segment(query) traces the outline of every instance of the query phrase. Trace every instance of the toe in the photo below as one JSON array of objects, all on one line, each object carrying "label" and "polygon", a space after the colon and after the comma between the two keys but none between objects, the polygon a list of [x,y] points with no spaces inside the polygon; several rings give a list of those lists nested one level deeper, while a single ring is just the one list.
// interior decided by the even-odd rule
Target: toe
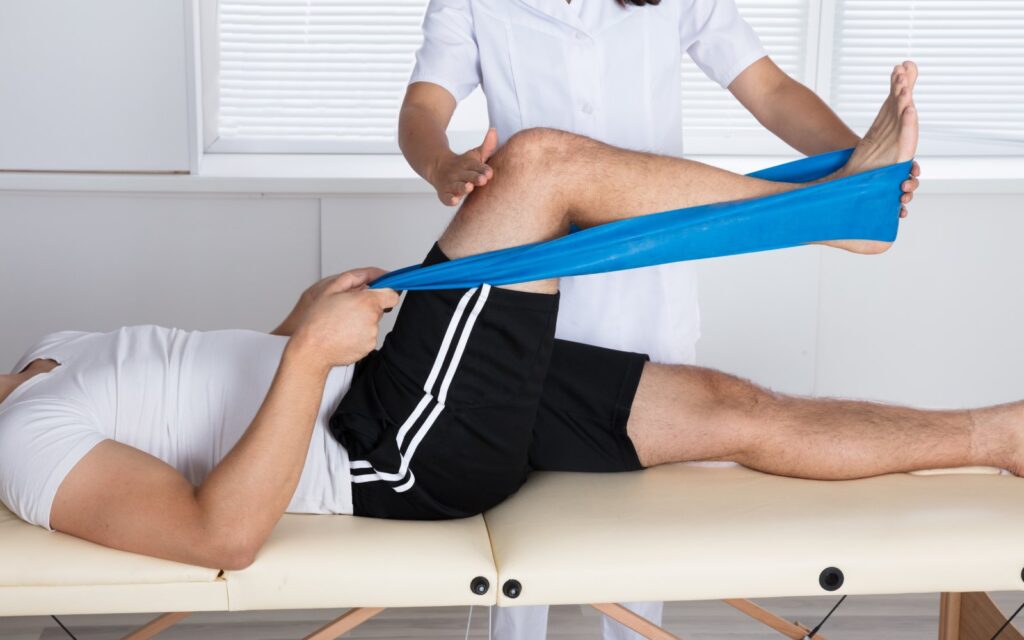
[{"label": "toe", "polygon": [[916,63],[910,60],[905,60],[902,65],[907,75],[909,84],[912,87],[918,78],[919,71]]},{"label": "toe", "polygon": [[918,125],[917,112],[915,108],[911,106],[902,110],[900,118],[900,124],[897,157],[897,162],[903,162],[911,160],[916,152],[918,137]]}]

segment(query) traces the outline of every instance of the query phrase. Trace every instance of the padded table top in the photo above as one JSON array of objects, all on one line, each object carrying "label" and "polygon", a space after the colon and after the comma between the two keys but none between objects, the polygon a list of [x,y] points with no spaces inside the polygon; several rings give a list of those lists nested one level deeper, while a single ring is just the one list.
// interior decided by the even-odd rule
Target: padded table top
[{"label": "padded table top", "polygon": [[[493,605],[496,601],[496,574],[486,528],[481,516],[458,520],[431,522],[415,522],[326,515],[286,515],[278,525],[252,565],[244,571],[225,573],[231,610],[326,608],[369,606],[383,607],[402,606]],[[471,591],[471,584],[476,577],[484,577],[490,586],[486,594],[478,595]]]},{"label": "padded table top", "polygon": [[[222,572],[115,550],[27,524],[0,505],[0,615],[24,615],[322,608],[362,606],[494,605],[496,574],[483,517],[443,522],[404,522],[337,516],[285,515],[251,567],[240,572]],[[469,586],[477,576],[486,578],[491,586],[485,595],[474,594]]]},{"label": "padded table top", "polygon": [[831,482],[800,480],[766,475],[740,467],[718,468],[675,465],[627,474],[535,474],[511,500],[485,514],[501,585],[512,578],[522,585],[522,594],[515,600],[499,593],[499,605],[512,605],[821,595],[827,593],[818,582],[824,569],[840,568],[844,581],[837,594],[879,594],[948,591],[1024,590],[1024,480],[989,470],[921,475],[900,474],[853,481]]},{"label": "padded table top", "polygon": [[41,615],[52,614],[145,612],[167,610],[193,611],[224,610],[227,606],[227,592],[223,581],[218,579],[219,571],[114,550],[70,536],[25,523],[0,505],[0,615]]}]

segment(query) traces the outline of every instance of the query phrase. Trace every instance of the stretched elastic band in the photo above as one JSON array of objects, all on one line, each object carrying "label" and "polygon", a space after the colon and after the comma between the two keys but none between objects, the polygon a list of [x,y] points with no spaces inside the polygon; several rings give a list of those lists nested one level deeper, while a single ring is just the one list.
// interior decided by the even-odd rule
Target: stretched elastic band
[{"label": "stretched elastic band", "polygon": [[[905,162],[775,195],[755,199],[691,207],[622,220],[582,230],[554,240],[485,253],[425,267],[415,265],[386,274],[371,285],[375,288],[391,288],[397,290],[462,289],[486,284],[499,285],[552,278],[608,272],[690,260],[771,250],[830,240],[868,240],[891,242],[897,237],[902,182],[908,178],[911,162]],[[796,183],[808,182],[822,178],[844,166],[853,149],[809,157],[749,174],[767,180]]]}]

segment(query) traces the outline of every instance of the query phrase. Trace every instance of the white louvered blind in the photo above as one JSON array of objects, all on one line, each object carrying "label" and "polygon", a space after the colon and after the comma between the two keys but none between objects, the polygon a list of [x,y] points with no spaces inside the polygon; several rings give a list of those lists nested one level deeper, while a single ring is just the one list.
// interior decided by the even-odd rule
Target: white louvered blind
[{"label": "white louvered blind", "polygon": [[1017,0],[837,0],[833,57],[830,102],[841,116],[857,128],[870,124],[887,92],[886,81],[893,65],[905,59],[915,59],[922,73],[914,94],[922,129],[922,148],[937,151],[978,149],[986,143],[1021,152],[1021,146],[1006,143],[1024,143],[1024,2]]},{"label": "white louvered blind", "polygon": [[[923,68],[917,95],[922,124],[923,152],[1024,154],[1024,0],[736,0],[742,14],[758,33],[772,57],[788,73],[822,94],[856,130],[864,131],[884,97],[889,69],[898,60],[914,58]],[[204,19],[204,30],[213,22],[218,56],[211,56],[215,80],[206,86],[212,107],[206,113],[211,152],[310,153],[397,152],[396,135],[397,114],[420,39],[420,25],[427,0],[202,0],[216,5],[215,19]],[[720,88],[686,58],[682,70],[684,144],[687,153],[770,154],[788,149],[756,122],[726,90]],[[487,117],[483,101],[478,94],[461,104],[449,133],[453,140],[477,141]]]},{"label": "white louvered blind", "polygon": [[[756,153],[764,151],[766,145],[774,147],[763,128],[730,93],[708,78],[690,58],[685,56],[682,70],[682,93],[684,142],[687,153],[721,153],[730,140],[741,141],[744,151]],[[735,0],[742,15],[757,33],[773,60],[790,76],[802,82],[811,83],[808,56],[814,52],[808,52],[810,4],[819,0]]]},{"label": "white louvered blind", "polygon": [[427,0],[220,0],[216,17],[219,46],[217,146],[221,151],[392,152],[397,150],[395,139],[398,112],[415,54],[422,38],[420,27]]}]

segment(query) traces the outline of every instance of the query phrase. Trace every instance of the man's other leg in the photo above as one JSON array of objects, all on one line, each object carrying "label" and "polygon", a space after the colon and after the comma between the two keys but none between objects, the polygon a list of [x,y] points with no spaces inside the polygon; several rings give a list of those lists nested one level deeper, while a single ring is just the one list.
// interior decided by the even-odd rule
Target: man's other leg
[{"label": "man's other leg", "polygon": [[641,464],[646,467],[665,463],[705,460],[732,460],[750,468],[777,475],[824,480],[849,479],[924,469],[979,465],[1005,468],[1019,475],[1024,471],[1024,402],[972,410],[929,411],[857,401],[801,398],[778,394],[731,375],[700,367],[647,364],[641,377],[626,428]]}]

